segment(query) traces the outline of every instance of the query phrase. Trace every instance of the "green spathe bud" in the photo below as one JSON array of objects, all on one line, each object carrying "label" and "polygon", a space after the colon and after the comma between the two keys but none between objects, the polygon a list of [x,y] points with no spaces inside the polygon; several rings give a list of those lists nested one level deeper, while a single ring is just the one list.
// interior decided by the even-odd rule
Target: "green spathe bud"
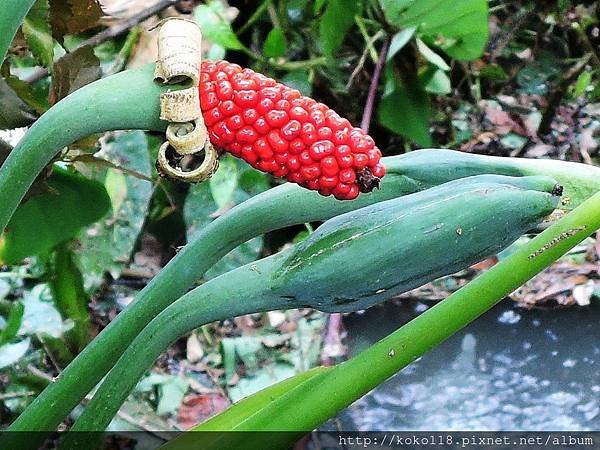
[{"label": "green spathe bud", "polygon": [[399,199],[393,199],[338,216],[324,223],[315,233],[298,245],[274,274],[272,292],[285,298],[292,298],[300,305],[307,305],[323,311],[342,312],[364,309],[398,294],[411,290],[437,278],[453,273],[495,254],[512,243],[521,235],[535,228],[558,204],[560,190],[553,179],[546,177],[532,177],[514,178],[502,176],[484,175],[457,180]]}]

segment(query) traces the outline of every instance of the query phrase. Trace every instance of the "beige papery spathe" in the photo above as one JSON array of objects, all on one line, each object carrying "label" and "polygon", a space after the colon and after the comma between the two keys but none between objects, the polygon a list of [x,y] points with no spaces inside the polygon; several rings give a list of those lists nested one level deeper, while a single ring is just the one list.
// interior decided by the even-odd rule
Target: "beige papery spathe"
[{"label": "beige papery spathe", "polygon": [[[207,130],[202,117],[199,95],[199,78],[201,62],[201,31],[196,23],[185,19],[174,17],[161,22],[158,41],[158,59],[155,71],[155,81],[165,84],[189,84],[189,87],[181,90],[164,92],[160,97],[161,119],[170,122],[167,128],[166,136],[167,140],[158,151],[157,169],[161,175],[186,182],[201,182],[211,177],[218,168],[218,152],[210,142]],[[203,154],[204,158],[202,164],[193,170],[185,171],[179,164],[186,155]],[[171,147],[174,152],[168,153]]]}]

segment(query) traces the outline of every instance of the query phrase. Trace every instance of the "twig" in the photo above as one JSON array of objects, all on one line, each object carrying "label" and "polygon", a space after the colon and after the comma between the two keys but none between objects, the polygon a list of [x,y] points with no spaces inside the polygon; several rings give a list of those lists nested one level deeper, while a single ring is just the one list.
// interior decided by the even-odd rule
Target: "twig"
[{"label": "twig", "polygon": [[254,12],[244,25],[243,25],[235,32],[238,36],[242,34],[252,26],[262,15],[268,7],[271,4],[272,0],[263,0],[260,6],[257,7]]},{"label": "twig", "polygon": [[544,111],[538,130],[538,135],[543,136],[547,134],[551,131],[551,125],[556,114],[556,110],[560,104],[568,88],[576,79],[589,61],[592,56],[593,55],[589,54],[587,56],[581,59],[565,73],[565,75],[558,85],[550,95],[548,101],[547,107]]},{"label": "twig", "polygon": [[343,331],[342,313],[330,313],[328,319],[326,333],[324,339],[321,360],[322,364],[326,366],[331,366],[335,364],[335,358],[341,356],[346,353],[343,346],[341,335]]},{"label": "twig", "polygon": [[[73,51],[86,46],[94,47],[102,43],[119,36],[127,32],[135,26],[163,10],[180,2],[182,0],[159,0],[159,1],[135,15],[106,29],[82,42],[73,49]],[[48,68],[40,68],[29,77],[26,81],[29,83],[37,82],[49,74]]]},{"label": "twig", "polygon": [[368,45],[366,46],[346,85],[346,89],[350,89],[353,83],[355,78],[365,65],[366,58],[369,53],[369,48],[372,48],[375,41],[376,41],[385,34],[381,29],[374,36],[370,38]]},{"label": "twig", "polygon": [[387,55],[390,43],[389,35],[384,41],[379,56],[379,58],[375,67],[369,88],[367,100],[364,109],[361,124],[361,128],[367,133],[368,133],[373,112],[374,105],[381,74]]},{"label": "twig", "polygon": [[8,393],[0,394],[0,401],[16,398],[33,396],[37,393],[34,391],[24,391],[20,392],[12,392]]},{"label": "twig", "polygon": [[534,11],[528,10],[517,13],[507,33],[503,34],[499,33],[496,37],[490,41],[487,47],[487,51],[490,53],[489,58],[490,62],[494,62],[502,53],[505,48],[509,45],[513,38],[530,17],[534,15]]}]

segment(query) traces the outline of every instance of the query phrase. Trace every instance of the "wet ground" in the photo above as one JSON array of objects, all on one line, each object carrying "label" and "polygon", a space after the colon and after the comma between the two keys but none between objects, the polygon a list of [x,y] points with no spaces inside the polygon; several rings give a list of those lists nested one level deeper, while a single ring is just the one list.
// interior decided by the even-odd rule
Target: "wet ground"
[{"label": "wet ground", "polygon": [[[577,431],[600,430],[600,302],[591,306],[554,310],[522,310],[510,301],[504,301],[472,324],[395,376],[347,409],[339,418],[344,430],[504,430],[562,430]],[[359,315],[355,314],[343,319],[348,332],[351,356],[388,334],[427,308],[421,302],[388,303]]]}]

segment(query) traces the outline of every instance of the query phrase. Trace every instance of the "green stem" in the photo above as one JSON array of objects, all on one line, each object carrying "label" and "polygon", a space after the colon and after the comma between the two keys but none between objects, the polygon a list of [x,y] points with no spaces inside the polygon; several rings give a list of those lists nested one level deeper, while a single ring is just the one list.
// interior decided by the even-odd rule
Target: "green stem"
[{"label": "green stem", "polygon": [[[122,312],[62,372],[57,382],[48,386],[10,427],[11,431],[35,430],[51,432],[109,370],[134,338],[155,316],[183,294],[216,262],[234,248],[251,238],[271,230],[302,223],[323,220],[372,203],[414,192],[418,189],[411,180],[400,175],[390,174],[389,181],[383,189],[352,202],[342,202],[320,196],[316,193],[291,184],[285,184],[254,197],[239,205],[214,221],[196,235],[194,241],[185,246],[177,255],[138,295],[132,305]],[[12,439],[18,438],[19,433],[4,435],[4,440],[0,439],[0,447],[15,448]],[[28,437],[28,448],[35,448],[45,436],[41,432]]]},{"label": "green stem", "polygon": [[[153,82],[153,64],[141,69],[126,71],[90,84],[76,91],[59,102],[38,119],[21,141],[12,151],[0,169],[0,230],[4,229],[16,208],[37,176],[62,148],[78,140],[94,133],[112,130],[128,129],[161,130],[166,128],[165,122],[159,120],[160,109],[159,96],[166,88]],[[174,85],[170,89],[178,89]]]},{"label": "green stem", "polygon": [[[292,307],[294,302],[271,293],[270,285],[272,273],[290,252],[283,252],[220,276],[191,291],[172,304],[154,319],[137,337],[119,359],[115,366],[109,373],[70,431],[89,431],[104,430],[134,387],[156,359],[169,345],[183,335],[207,323],[256,312],[261,312]],[[94,448],[89,436],[78,433],[70,433],[61,450],[80,449],[84,443],[86,448]]]},{"label": "green stem", "polygon": [[[501,250],[553,210],[558,199],[549,193],[555,186],[554,180],[538,177],[534,179],[481,176],[452,182],[429,190],[361,209],[358,213],[336,217],[322,225],[317,233],[290,250],[232,271],[192,291],[168,307],[144,328],[112,369],[74,426],[75,431],[104,430],[137,381],[168,344],[182,335],[211,321],[229,318],[243,313],[310,306],[322,310],[335,312],[360,309],[443,275],[454,272]],[[445,202],[449,211],[463,205],[475,210],[489,209],[509,216],[501,221],[488,221],[477,216],[457,219],[471,237],[458,246],[453,239],[456,227],[450,223],[447,232],[429,233],[426,239],[433,244],[431,249],[424,241],[415,251],[424,253],[420,265],[415,266],[413,256],[406,247],[415,242],[416,236],[403,241],[400,235],[416,228],[406,213],[422,227],[437,223],[440,203]],[[363,292],[374,292],[383,286],[395,286],[380,296],[367,301],[356,296]],[[345,271],[353,274],[351,288],[346,290],[350,278],[339,275],[339,269],[333,266],[336,261],[347,261]],[[281,285],[277,281],[292,256],[296,262]],[[339,298],[355,298],[351,305],[340,303]],[[348,230],[354,239],[343,240]],[[311,285],[309,291],[302,281],[308,279]],[[461,258],[454,260],[453,253],[461,254]],[[298,259],[306,261],[307,265],[298,264]],[[370,249],[370,254],[364,254],[364,248]],[[530,209],[520,215],[526,205]],[[493,181],[508,183],[503,186]]]},{"label": "green stem", "polygon": [[[221,433],[211,437],[185,435],[164,446],[165,450],[197,447],[201,441],[205,450],[216,449],[222,450],[242,448],[285,449],[298,437],[314,429],[442,342],[484,313],[528,280],[543,270],[600,227],[600,192],[509,256],[438,304],[360,354],[328,371],[323,372],[274,399],[260,410],[252,412],[246,410],[244,421],[227,431],[295,431],[299,434],[271,433],[268,442],[250,433]],[[198,426],[198,431],[213,429],[208,422],[206,427]]]},{"label": "green stem", "polygon": [[263,0],[261,4],[256,8],[254,12],[244,25],[239,28],[236,32],[238,36],[242,34],[250,27],[256,22],[257,22],[267,9],[272,2],[272,0]]},{"label": "green stem", "polygon": [[9,48],[24,18],[32,7],[36,0],[4,0],[2,6],[0,13],[0,65],[4,60]]}]

